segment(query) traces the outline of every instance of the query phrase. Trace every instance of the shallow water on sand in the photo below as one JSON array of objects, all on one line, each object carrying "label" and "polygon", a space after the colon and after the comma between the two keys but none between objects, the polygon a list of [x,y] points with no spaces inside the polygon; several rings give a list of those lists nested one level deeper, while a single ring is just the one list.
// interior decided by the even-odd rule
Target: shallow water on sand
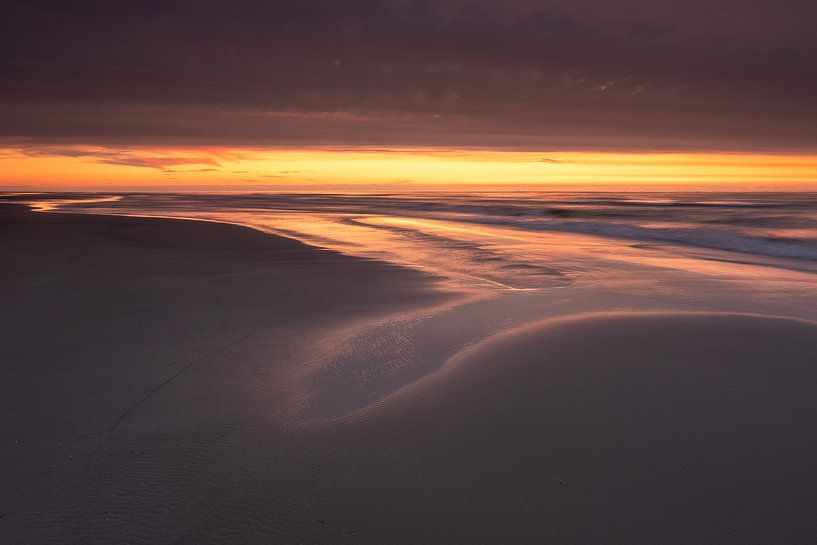
[{"label": "shallow water on sand", "polygon": [[438,274],[511,288],[536,288],[563,284],[583,272],[595,273],[592,267],[605,268],[616,262],[649,261],[657,252],[732,260],[768,261],[774,257],[791,261],[781,266],[817,270],[817,192],[695,192],[670,190],[610,192],[521,191],[466,193],[437,192],[381,193],[337,193],[191,194],[143,193],[36,195],[15,197],[34,202],[39,209],[195,218],[238,223],[296,238],[315,245],[429,270]]},{"label": "shallow water on sand", "polygon": [[435,371],[462,350],[489,337],[540,319],[581,313],[656,310],[694,310],[749,313],[817,320],[817,193],[643,191],[618,193],[596,192],[414,193],[403,194],[325,193],[282,194],[154,194],[44,195],[28,198],[42,210],[185,218],[234,223],[297,239],[319,247],[423,270],[441,278],[443,286],[465,294],[460,300],[411,315],[396,315],[316,333],[308,362],[302,365],[304,386],[316,392],[307,416],[326,419],[359,411]]}]

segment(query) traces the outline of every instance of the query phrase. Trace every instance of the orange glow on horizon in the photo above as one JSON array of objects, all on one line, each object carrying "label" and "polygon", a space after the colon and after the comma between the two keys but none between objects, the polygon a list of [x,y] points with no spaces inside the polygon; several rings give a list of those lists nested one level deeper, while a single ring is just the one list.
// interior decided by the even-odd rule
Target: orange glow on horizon
[{"label": "orange glow on horizon", "polygon": [[73,146],[0,150],[0,188],[26,187],[45,190],[144,187],[219,187],[227,190],[249,186],[268,190],[295,185],[363,185],[402,186],[486,184],[531,186],[539,184],[642,185],[646,184],[679,185],[691,184],[796,186],[817,185],[817,155],[754,154],[750,153],[683,153],[531,152],[454,150],[295,149],[147,148],[110,149],[106,148]]}]

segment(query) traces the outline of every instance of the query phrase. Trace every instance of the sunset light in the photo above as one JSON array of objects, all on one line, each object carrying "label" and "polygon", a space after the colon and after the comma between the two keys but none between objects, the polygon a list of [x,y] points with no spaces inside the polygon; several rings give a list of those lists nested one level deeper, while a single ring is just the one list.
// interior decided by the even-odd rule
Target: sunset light
[{"label": "sunset light", "polygon": [[375,186],[411,188],[416,185],[572,185],[605,185],[622,187],[644,185],[763,185],[777,187],[817,185],[817,156],[743,153],[664,153],[530,152],[428,149],[276,149],[272,150],[204,148],[191,149],[139,148],[115,149],[75,146],[63,148],[6,149],[0,152],[0,185],[9,188],[73,189],[147,187],[208,187],[269,189],[297,185]]}]

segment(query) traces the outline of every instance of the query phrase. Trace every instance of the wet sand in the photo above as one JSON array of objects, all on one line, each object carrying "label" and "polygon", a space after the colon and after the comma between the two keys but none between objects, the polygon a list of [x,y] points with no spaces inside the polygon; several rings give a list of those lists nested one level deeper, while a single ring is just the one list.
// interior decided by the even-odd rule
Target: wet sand
[{"label": "wet sand", "polygon": [[817,473],[813,461],[817,446],[817,326],[807,321],[734,314],[692,313],[612,313],[546,321],[498,336],[466,349],[437,371],[361,410],[329,419],[309,418],[308,408],[314,393],[305,388],[298,369],[321,364],[309,358],[322,333],[346,325],[447,305],[455,298],[427,275],[377,262],[344,256],[239,227],[199,222],[30,213],[16,206],[0,210],[3,254],[0,350],[2,373],[0,540],[4,543],[369,543],[373,544],[460,543],[812,543],[817,535]]},{"label": "wet sand", "polygon": [[[0,207],[0,247],[4,265],[0,269],[0,360],[2,364],[0,438],[0,543],[91,543],[95,534],[104,543],[131,539],[113,533],[107,538],[109,513],[102,516],[85,515],[76,494],[98,494],[94,471],[115,466],[134,479],[108,490],[139,501],[143,477],[120,464],[145,465],[144,455],[168,459],[187,441],[204,440],[203,453],[211,453],[210,446],[230,444],[221,434],[232,434],[247,426],[265,426],[251,411],[283,411],[274,401],[289,375],[283,376],[294,350],[326,327],[451,299],[434,288],[431,277],[391,265],[343,256],[245,228],[205,222],[33,213],[17,206]],[[175,399],[165,413],[143,423],[148,436],[128,450],[128,426],[141,423],[145,413],[166,398]],[[170,492],[178,474],[156,484],[155,494]],[[167,542],[145,528],[134,533],[149,536],[142,542]],[[142,508],[128,508],[128,514],[148,519]],[[181,473],[192,461],[179,451]],[[171,515],[165,523],[174,527],[183,523]],[[209,460],[211,474],[220,473],[219,464]]]}]

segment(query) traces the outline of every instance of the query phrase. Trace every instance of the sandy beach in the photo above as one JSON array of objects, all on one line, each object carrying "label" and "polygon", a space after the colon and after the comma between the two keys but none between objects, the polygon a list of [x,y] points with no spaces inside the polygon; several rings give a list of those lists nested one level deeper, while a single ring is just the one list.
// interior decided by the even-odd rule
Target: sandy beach
[{"label": "sandy beach", "polygon": [[[434,316],[471,298],[429,274],[375,260],[344,255],[239,226],[211,222],[31,212],[21,206],[0,206],[1,281],[0,352],[3,417],[0,421],[0,543],[323,544],[595,543],[646,544],[807,544],[817,539],[817,471],[812,464],[817,447],[817,324],[809,320],[750,313],[703,311],[694,299],[678,310],[585,312],[578,296],[570,314],[512,327],[458,350],[443,364],[410,374],[393,354],[405,351],[392,330],[379,345],[376,327],[365,344],[375,363],[361,363],[356,376],[318,374],[328,350],[350,351],[345,333],[401,316]],[[373,384],[370,399],[353,387],[341,403],[330,396],[333,385]],[[436,326],[410,338],[446,337]],[[380,372],[378,382],[361,381],[368,369]]]}]

